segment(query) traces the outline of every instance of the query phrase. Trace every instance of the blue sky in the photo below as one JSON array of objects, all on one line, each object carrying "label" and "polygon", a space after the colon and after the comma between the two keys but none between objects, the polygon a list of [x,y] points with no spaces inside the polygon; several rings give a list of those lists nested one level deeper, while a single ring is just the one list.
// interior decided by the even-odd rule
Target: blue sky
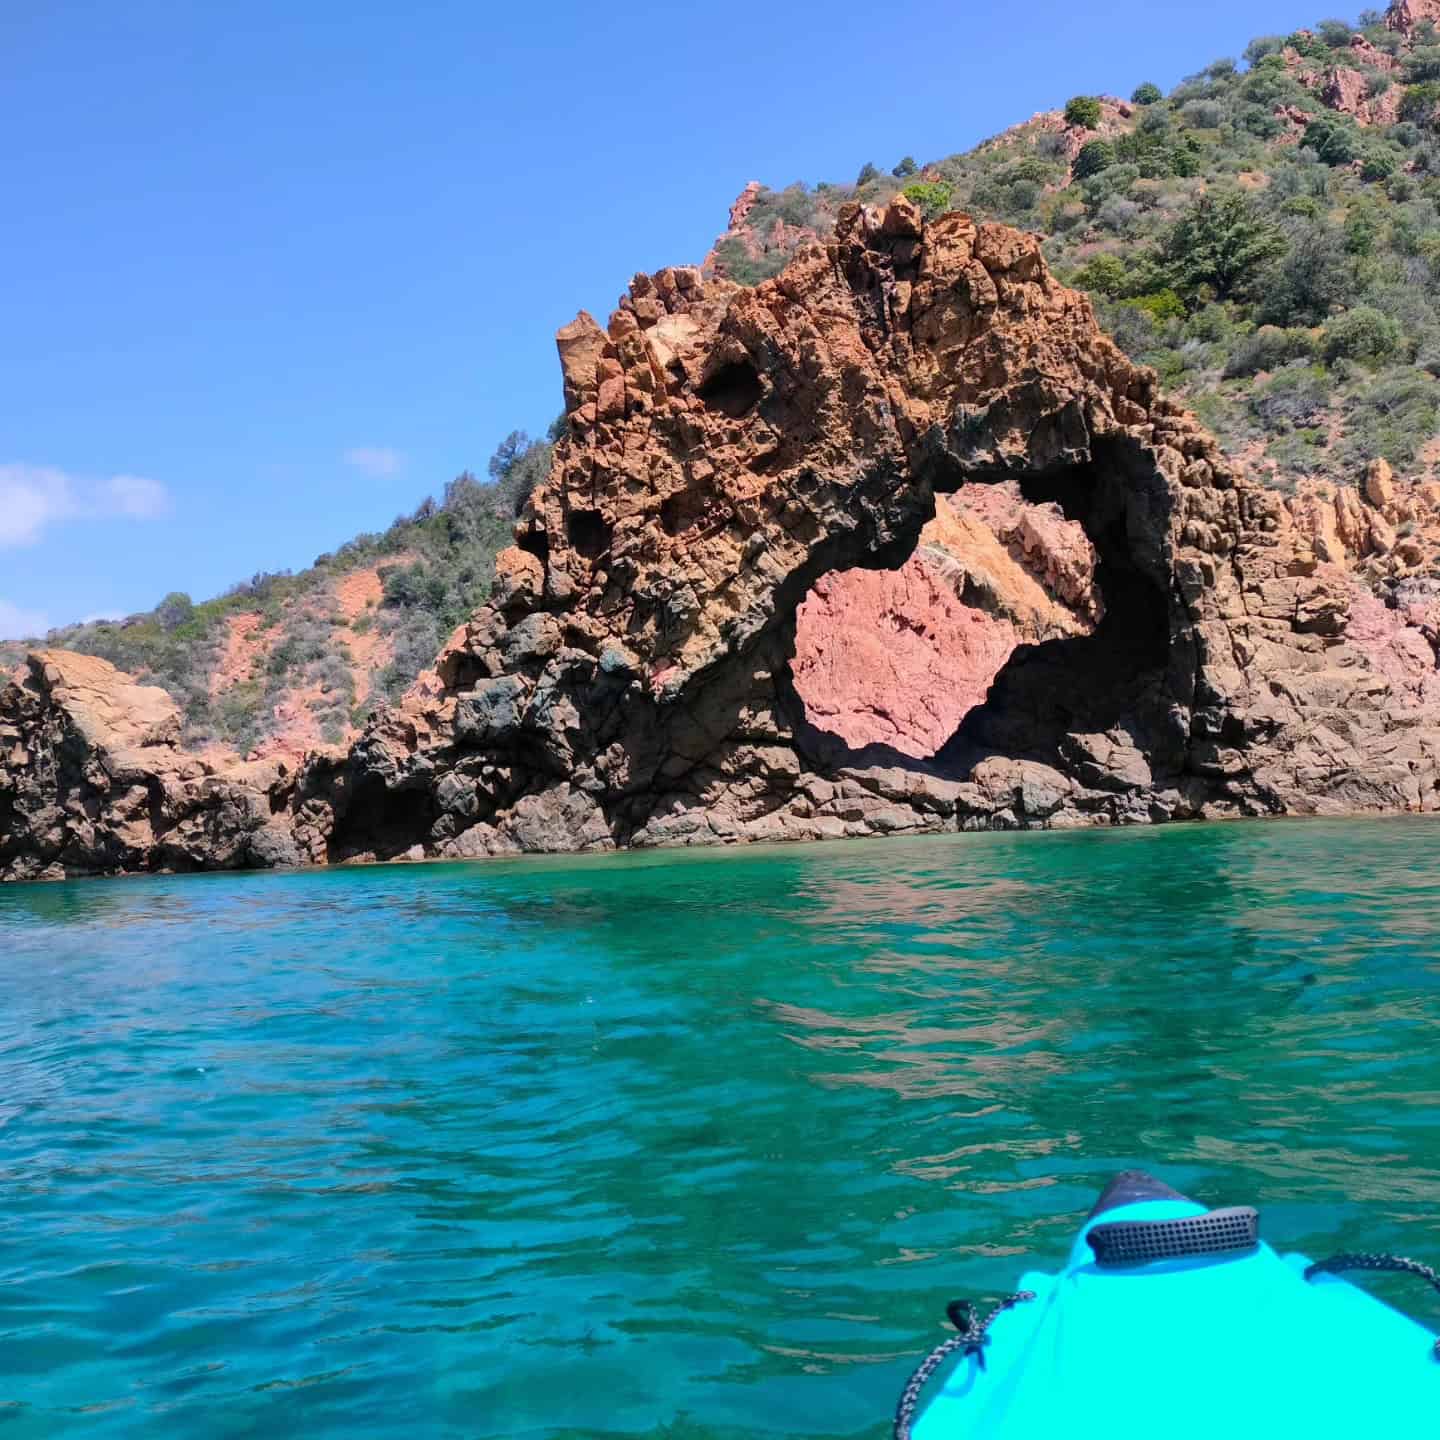
[{"label": "blue sky", "polygon": [[861,163],[940,158],[1080,91],[1128,92],[1144,78],[1166,86],[1261,35],[1321,19],[1307,4],[1217,0],[1202,6],[1034,0],[1025,5],[840,0],[696,5],[328,0],[253,0],[226,6],[194,0],[2,0],[0,17],[3,224],[0,245],[0,636],[151,606],[171,588],[206,597],[261,569],[298,568],[359,530],[381,528],[465,467],[478,471],[511,428],[540,432],[561,408],[552,332],[584,306],[603,319],[634,272],[702,259],[745,181],[850,180]]}]

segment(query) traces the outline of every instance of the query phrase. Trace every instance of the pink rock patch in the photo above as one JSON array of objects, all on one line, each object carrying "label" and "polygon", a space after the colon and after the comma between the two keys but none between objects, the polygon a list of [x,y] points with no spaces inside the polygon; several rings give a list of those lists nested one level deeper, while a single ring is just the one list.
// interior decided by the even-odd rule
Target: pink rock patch
[{"label": "pink rock patch", "polygon": [[793,674],[810,721],[856,748],[879,742],[920,758],[934,753],[951,737],[966,714],[981,702],[1020,640],[1013,624],[963,604],[928,558],[918,552],[898,571],[850,570],[821,577],[799,610]]},{"label": "pink rock patch", "polygon": [[1382,601],[1368,591],[1355,587],[1351,598],[1346,638],[1369,659],[1372,665],[1390,684],[1395,696],[1416,709],[1440,705],[1440,675],[1437,671],[1435,649],[1422,627],[1430,618],[1421,611],[1403,613],[1387,608]]},{"label": "pink rock patch", "polygon": [[899,571],[848,570],[821,577],[798,612],[794,680],[810,721],[855,748],[882,743],[916,759],[933,755],[951,738],[968,713],[984,702],[992,684],[1018,646],[1091,633],[1104,611],[1095,576],[1097,556],[1082,527],[1052,505],[1026,503],[1013,485],[976,486],[937,500],[935,517],[923,530],[917,550]]}]

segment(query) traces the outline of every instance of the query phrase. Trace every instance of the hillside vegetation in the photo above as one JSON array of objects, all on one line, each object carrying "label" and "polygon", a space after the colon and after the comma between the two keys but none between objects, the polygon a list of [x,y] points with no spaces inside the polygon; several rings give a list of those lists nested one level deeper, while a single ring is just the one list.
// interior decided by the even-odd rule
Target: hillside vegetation
[{"label": "hillside vegetation", "polygon": [[[194,602],[184,593],[169,593],[154,609],[121,619],[73,625],[49,632],[46,645],[100,656],[142,679],[163,686],[182,706],[191,743],[219,742],[241,750],[305,749],[313,743],[345,741],[377,704],[397,698],[435,655],[448,633],[488,596],[496,553],[510,541],[516,513],[548,467],[552,440],[534,441],[516,431],[495,451],[485,482],[466,472],[381,533],[360,534],[299,573],[261,573],[209,601]],[[19,664],[30,644],[0,644],[0,672]]]},{"label": "hillside vegetation", "polygon": [[1134,358],[1153,367],[1259,478],[1288,491],[1304,476],[1352,480],[1368,461],[1383,457],[1403,474],[1430,474],[1440,459],[1440,141],[1440,35],[1432,21],[1411,22],[1413,5],[1250,42],[1241,59],[1218,59],[1165,95],[1142,78],[1129,100],[1082,95],[970,151],[919,165],[908,156],[886,174],[867,163],[852,183],[749,190],[737,206],[738,220],[710,256],[712,268],[750,284],[777,272],[797,247],[826,233],[843,201],[877,202],[902,189],[930,213],[961,209],[1038,232],[1057,274],[1093,295],[1102,323]]}]

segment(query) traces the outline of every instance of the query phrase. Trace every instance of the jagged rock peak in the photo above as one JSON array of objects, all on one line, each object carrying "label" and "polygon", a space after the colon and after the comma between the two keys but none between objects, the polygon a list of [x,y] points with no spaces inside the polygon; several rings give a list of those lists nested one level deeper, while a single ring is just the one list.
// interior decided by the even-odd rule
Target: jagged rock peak
[{"label": "jagged rock peak", "polygon": [[1389,29],[1408,35],[1421,23],[1427,20],[1440,23],[1440,0],[1393,0],[1386,14],[1385,23]]}]

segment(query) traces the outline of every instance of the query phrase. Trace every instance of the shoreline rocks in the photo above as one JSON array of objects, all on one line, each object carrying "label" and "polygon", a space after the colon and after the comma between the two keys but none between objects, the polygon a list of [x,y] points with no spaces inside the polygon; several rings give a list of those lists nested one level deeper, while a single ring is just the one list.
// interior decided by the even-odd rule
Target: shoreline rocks
[{"label": "shoreline rocks", "polygon": [[[1392,607],[1397,633],[1357,601],[1357,581],[1410,584],[1394,515],[1409,501],[1385,474],[1366,477],[1366,490],[1290,503],[1250,482],[1194,420],[1099,331],[1088,299],[1053,280],[1034,237],[955,213],[927,223],[903,196],[880,210],[847,205],[829,242],[802,250],[779,276],[751,290],[683,268],[638,276],[605,328],[583,315],[559,335],[569,429],[499,561],[493,599],[452,637],[430,678],[374,720],[348,750],[313,754],[298,769],[181,752],[155,692],[52,653],[32,656],[26,678],[0,691],[0,876],[17,879],[54,875],[923,832],[1152,822],[1182,818],[1440,809],[1440,725],[1417,639],[1430,623],[1422,596]],[[939,495],[979,496],[999,485],[1083,536],[1094,561],[1092,601],[1068,562],[1045,572],[1087,623],[1014,647],[952,737],[926,762],[817,729],[796,691],[797,615],[818,581],[839,571],[898,571],[921,547]]]}]

